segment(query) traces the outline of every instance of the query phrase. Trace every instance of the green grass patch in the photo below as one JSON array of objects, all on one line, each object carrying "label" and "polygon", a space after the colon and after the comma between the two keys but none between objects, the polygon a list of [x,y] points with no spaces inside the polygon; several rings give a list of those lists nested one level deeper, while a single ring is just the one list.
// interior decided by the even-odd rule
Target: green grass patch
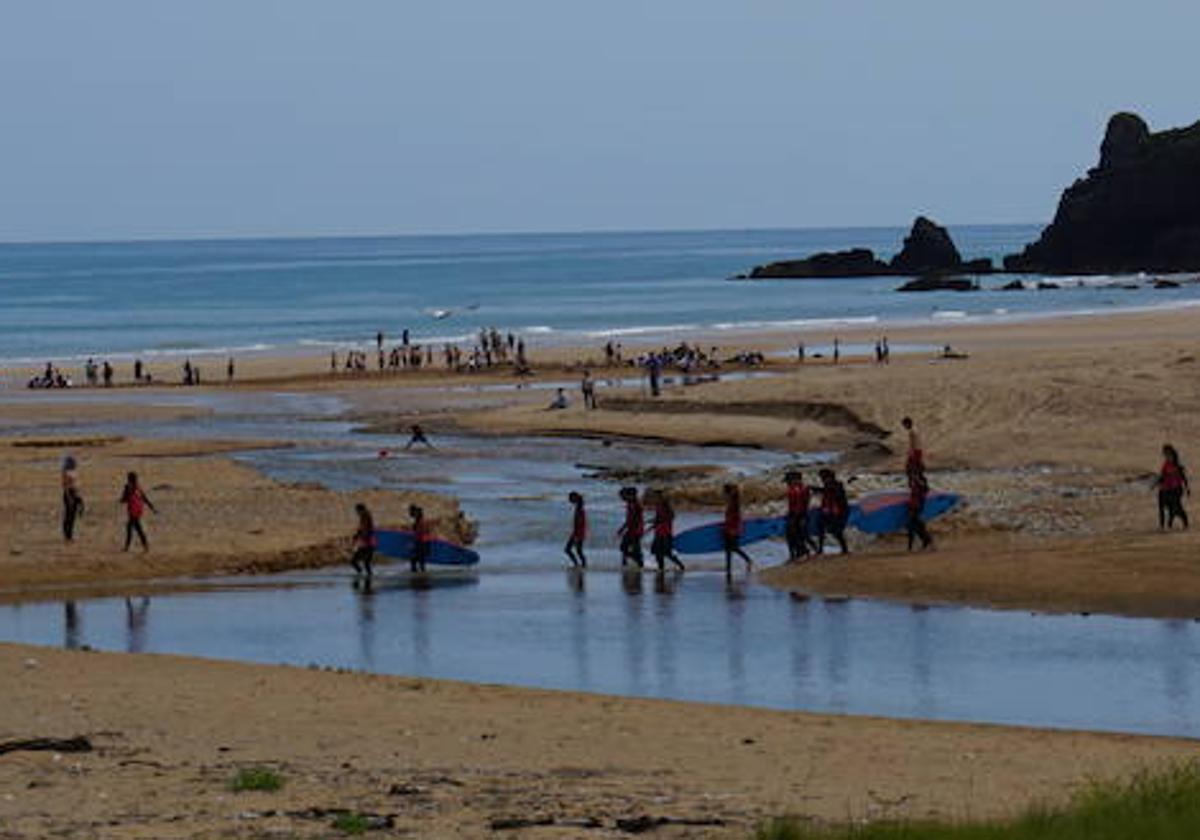
[{"label": "green grass patch", "polygon": [[280,773],[268,767],[249,767],[240,769],[231,779],[229,785],[230,789],[235,792],[252,791],[276,791],[283,787],[284,779]]},{"label": "green grass patch", "polygon": [[355,812],[346,812],[337,815],[332,824],[333,828],[347,835],[358,835],[366,833],[372,826],[371,820],[365,815]]},{"label": "green grass patch", "polygon": [[761,824],[754,835],[755,840],[1192,840],[1200,837],[1200,762],[1175,765],[1156,772],[1143,772],[1124,782],[1094,782],[1072,798],[1069,804],[1058,808],[1036,807],[1011,820],[951,824],[891,821],[844,826],[820,826],[789,818],[774,819]]}]

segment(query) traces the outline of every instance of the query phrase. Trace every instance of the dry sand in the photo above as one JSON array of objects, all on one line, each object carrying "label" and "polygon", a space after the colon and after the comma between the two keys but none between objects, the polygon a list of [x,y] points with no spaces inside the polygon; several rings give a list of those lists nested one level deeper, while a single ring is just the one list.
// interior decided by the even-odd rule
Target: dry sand
[{"label": "dry sand", "polygon": [[[457,837],[615,837],[617,819],[666,817],[725,825],[663,826],[652,837],[746,838],[762,818],[792,813],[829,820],[893,817],[963,818],[1009,814],[1035,801],[1059,801],[1086,777],[1126,775],[1138,768],[1197,755],[1194,741],[829,716],[518,689],[414,679],[210,662],[166,656],[65,652],[0,644],[0,676],[8,709],[0,725],[0,739],[89,736],[97,750],[79,754],[25,753],[0,754],[0,836],[18,838],[331,837],[332,812],[341,809],[392,817],[396,828],[380,836]],[[227,785],[238,769],[261,765],[275,768],[286,780],[279,793],[232,793]],[[555,819],[561,825],[493,832],[493,819]]]}]

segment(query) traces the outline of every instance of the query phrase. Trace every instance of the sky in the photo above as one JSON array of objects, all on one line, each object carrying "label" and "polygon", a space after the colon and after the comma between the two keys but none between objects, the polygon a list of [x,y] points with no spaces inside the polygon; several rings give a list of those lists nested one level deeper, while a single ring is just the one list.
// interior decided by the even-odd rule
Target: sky
[{"label": "sky", "polygon": [[1062,189],[1095,164],[1105,122],[1117,110],[1136,110],[1157,130],[1200,120],[1195,68],[1200,2],[1090,0],[813,0],[323,0],[6,0],[0,7],[0,241],[435,233],[906,225],[920,212],[948,224],[1047,221]]}]

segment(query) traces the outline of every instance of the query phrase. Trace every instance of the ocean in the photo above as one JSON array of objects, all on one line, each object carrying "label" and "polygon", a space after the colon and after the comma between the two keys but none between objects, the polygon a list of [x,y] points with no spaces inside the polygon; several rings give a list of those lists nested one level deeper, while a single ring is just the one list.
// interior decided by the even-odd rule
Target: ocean
[{"label": "ocean", "polygon": [[[607,340],[668,342],[688,333],[782,328],[803,331],[839,325],[878,325],[882,333],[889,324],[1015,318],[1193,304],[1200,300],[1200,285],[1163,290],[1118,288],[1110,278],[1056,278],[1066,287],[1055,291],[1002,292],[995,289],[1012,277],[985,277],[985,292],[896,294],[897,278],[735,282],[727,279],[760,263],[860,245],[888,258],[900,248],[904,228],[831,229],[431,236],[0,245],[0,364],[75,363],[87,357],[148,360],[212,354],[289,353],[372,345],[377,330],[393,341],[407,328],[414,342],[467,342],[483,326],[521,333],[534,348],[540,344],[601,344]],[[964,258],[1003,256],[1036,237],[1039,225],[950,227]]]}]

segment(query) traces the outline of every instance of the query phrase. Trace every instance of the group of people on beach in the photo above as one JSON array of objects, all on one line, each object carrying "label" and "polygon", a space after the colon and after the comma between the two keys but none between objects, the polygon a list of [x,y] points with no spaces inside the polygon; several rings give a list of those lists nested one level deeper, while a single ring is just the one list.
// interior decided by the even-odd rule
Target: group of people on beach
[{"label": "group of people on beach", "polygon": [[[377,369],[381,372],[430,369],[436,364],[436,358],[439,354],[447,371],[461,373],[478,371],[511,364],[518,375],[530,373],[524,338],[509,332],[505,334],[494,328],[482,328],[472,349],[465,351],[455,343],[445,342],[437,354],[434,345],[413,343],[408,329],[402,330],[399,342],[388,347],[383,331],[377,332],[375,337]],[[352,349],[339,358],[337,349],[330,352],[330,370],[333,375],[342,371],[350,373],[365,373],[370,369],[367,351]]]},{"label": "group of people on beach", "polygon": [[[370,579],[373,574],[373,565],[375,554],[379,546],[379,537],[372,513],[364,503],[359,503],[354,506],[357,517],[357,526],[352,537],[352,553],[350,562],[355,574]],[[432,523],[428,520],[422,507],[416,504],[412,504],[408,507],[412,545],[410,556],[410,570],[414,573],[424,573],[431,554],[433,539]]]},{"label": "group of people on beach", "polygon": [[[144,552],[150,548],[142,522],[146,509],[157,514],[157,510],[141,486],[137,472],[129,471],[126,476],[126,480],[118,501],[126,512],[124,551],[128,551],[136,535]],[[77,460],[69,455],[64,458],[61,471],[62,503],[62,531],[65,542],[75,542],[76,527],[86,508],[81,486]]]}]

